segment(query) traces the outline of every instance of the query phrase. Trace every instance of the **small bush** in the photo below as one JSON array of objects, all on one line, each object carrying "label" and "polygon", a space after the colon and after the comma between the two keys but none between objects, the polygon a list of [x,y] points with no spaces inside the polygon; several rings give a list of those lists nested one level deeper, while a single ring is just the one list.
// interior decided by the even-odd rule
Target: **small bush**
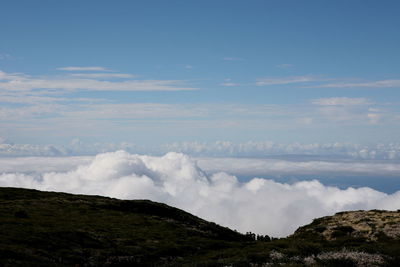
[{"label": "small bush", "polygon": [[319,226],[315,228],[315,231],[319,233],[320,233],[324,232],[327,228],[324,226]]},{"label": "small bush", "polygon": [[334,267],[338,266],[345,267],[355,267],[358,265],[350,259],[343,258],[341,259],[326,259],[317,261],[322,265],[320,266],[324,266],[328,267],[330,266]]},{"label": "small bush", "polygon": [[355,231],[353,227],[349,226],[340,226],[335,228],[331,235],[334,238],[346,236],[350,235],[351,233]]}]

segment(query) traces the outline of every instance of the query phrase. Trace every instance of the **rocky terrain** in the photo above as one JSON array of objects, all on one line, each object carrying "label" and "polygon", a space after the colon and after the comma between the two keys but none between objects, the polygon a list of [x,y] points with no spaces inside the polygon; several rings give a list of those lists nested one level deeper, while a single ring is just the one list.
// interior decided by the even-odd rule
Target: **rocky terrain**
[{"label": "rocky terrain", "polygon": [[367,241],[376,241],[387,238],[396,239],[400,239],[400,211],[388,211],[376,210],[364,211],[355,211],[341,212],[334,215],[315,219],[312,224],[300,228],[294,233],[293,237],[309,236],[310,234],[323,236],[327,240],[335,240],[341,237],[346,236],[356,238],[361,238]]}]

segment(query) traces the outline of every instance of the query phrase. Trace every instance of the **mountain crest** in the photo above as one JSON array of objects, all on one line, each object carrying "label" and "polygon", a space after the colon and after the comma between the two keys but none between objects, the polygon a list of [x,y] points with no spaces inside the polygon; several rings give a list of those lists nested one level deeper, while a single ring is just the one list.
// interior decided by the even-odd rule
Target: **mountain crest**
[{"label": "mountain crest", "polygon": [[385,238],[396,239],[400,239],[400,211],[394,211],[372,210],[366,211],[361,210],[357,211],[350,211],[337,213],[333,216],[328,216],[316,219],[310,224],[299,228],[293,235],[293,237],[297,237],[315,235],[320,236],[327,240],[335,240],[342,237],[362,238],[368,241],[377,241]]}]

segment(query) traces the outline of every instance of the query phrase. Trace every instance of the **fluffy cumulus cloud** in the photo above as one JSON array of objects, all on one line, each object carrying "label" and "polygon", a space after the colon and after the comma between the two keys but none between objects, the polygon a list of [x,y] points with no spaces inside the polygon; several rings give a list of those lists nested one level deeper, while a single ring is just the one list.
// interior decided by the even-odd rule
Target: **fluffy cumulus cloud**
[{"label": "fluffy cumulus cloud", "polygon": [[[68,165],[63,165],[64,171],[10,172],[3,172],[0,176],[0,186],[9,186],[87,194],[95,194],[125,199],[148,199],[165,203],[183,209],[201,217],[243,232],[248,231],[276,236],[284,236],[292,233],[297,227],[311,222],[313,218],[344,210],[367,209],[377,208],[394,210],[400,208],[400,191],[390,195],[367,188],[349,188],[344,190],[334,187],[327,187],[316,181],[305,181],[292,184],[284,184],[265,179],[255,178],[243,183],[238,181],[236,177],[223,172],[208,174],[198,166],[195,160],[183,154],[170,152],[161,157],[156,157],[132,154],[122,151],[100,154],[92,158],[86,158],[79,164],[79,158],[74,158],[75,162]],[[23,165],[24,159],[19,162]]]}]

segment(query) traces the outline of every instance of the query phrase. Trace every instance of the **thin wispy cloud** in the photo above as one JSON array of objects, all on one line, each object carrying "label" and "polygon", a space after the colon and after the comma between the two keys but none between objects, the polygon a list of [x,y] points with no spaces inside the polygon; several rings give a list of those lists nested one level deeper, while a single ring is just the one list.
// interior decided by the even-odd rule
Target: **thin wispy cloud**
[{"label": "thin wispy cloud", "polygon": [[12,120],[14,123],[17,119],[22,121],[26,119],[39,118],[42,116],[50,116],[54,117],[68,108],[67,106],[51,102],[44,104],[42,103],[34,105],[29,105],[21,107],[15,108],[8,108],[0,107],[0,119],[4,121],[8,121]]},{"label": "thin wispy cloud", "polygon": [[354,83],[334,83],[322,84],[315,87],[332,88],[344,88],[359,87],[380,88],[385,88],[400,87],[400,79],[388,79],[386,80],[372,81],[368,82]]},{"label": "thin wispy cloud", "polygon": [[278,68],[285,69],[291,68],[295,65],[291,64],[280,64],[275,66]]},{"label": "thin wispy cloud", "polygon": [[373,113],[368,113],[367,116],[370,121],[371,124],[378,124],[380,121],[382,116],[381,114]]},{"label": "thin wispy cloud", "polygon": [[102,80],[107,76],[110,78],[127,78],[132,77],[128,74],[119,74],[103,76],[100,74],[94,73],[92,77],[83,75],[82,77],[60,77],[56,76],[52,77],[42,77],[38,78],[32,77],[22,74],[8,74],[0,71],[0,83],[0,89],[12,91],[29,91],[45,89],[50,90],[56,90],[73,91],[78,90],[101,91],[179,91],[196,90],[196,88],[185,86],[185,82],[180,80],[136,80],[114,81]]},{"label": "thin wispy cloud", "polygon": [[20,73],[7,73],[3,71],[0,70],[0,81],[3,80],[14,80],[16,82],[20,80],[22,80],[28,78],[28,76],[24,74]]},{"label": "thin wispy cloud", "polygon": [[73,77],[85,78],[96,79],[100,78],[104,79],[111,78],[133,78],[137,76],[131,74],[117,73],[75,73],[69,75]]},{"label": "thin wispy cloud", "polygon": [[[221,131],[220,138],[229,139],[239,132],[246,132],[251,129],[272,134],[282,131],[293,132],[293,138],[297,137],[299,132],[311,127],[317,131],[323,127],[336,125],[342,127],[364,126],[378,124],[384,127],[392,127],[400,124],[400,115],[396,107],[387,106],[381,107],[380,103],[366,104],[368,100],[328,99],[309,100],[303,105],[271,105],[190,103],[126,103],[97,99],[69,99],[65,95],[57,96],[41,96],[43,99],[34,95],[28,95],[23,102],[19,101],[17,95],[3,95],[3,100],[10,104],[0,107],[0,116],[3,120],[0,128],[15,133],[24,138],[29,138],[31,131],[19,132],[20,123],[24,123],[26,129],[34,127],[36,132],[73,137],[81,136],[83,127],[86,134],[95,136],[106,131],[108,135],[125,133],[126,140],[132,140],[129,132],[136,132],[142,139],[146,136],[159,133],[165,128],[172,129],[168,134],[189,140],[195,138],[201,140],[209,132],[217,133]],[[262,138],[261,134],[256,135],[252,134],[248,138]],[[60,132],[68,125],[70,132]],[[75,133],[70,129],[76,128]],[[16,106],[12,103],[21,103]]]},{"label": "thin wispy cloud", "polygon": [[82,110],[70,112],[68,116],[79,118],[80,117],[88,119],[98,119],[100,113],[102,119],[146,119],[157,119],[180,118],[180,119],[187,118],[195,118],[207,116],[214,111],[209,111],[206,105],[184,105],[186,104],[179,105],[156,103],[150,103],[106,104],[92,104],[84,106]]},{"label": "thin wispy cloud", "polygon": [[221,86],[230,87],[241,86],[241,84],[232,82],[226,82],[218,84]]},{"label": "thin wispy cloud", "polygon": [[232,79],[230,78],[226,78],[224,82],[219,84],[220,86],[231,87],[240,86],[243,85],[232,81]]},{"label": "thin wispy cloud", "polygon": [[[371,112],[371,108],[368,107],[375,104],[366,98],[333,97],[329,98],[324,98],[314,99],[310,102],[317,107],[316,112],[321,117],[326,119],[332,122],[352,122],[354,123],[363,121],[370,124],[377,124],[382,117],[383,116],[375,112]],[[390,116],[388,113],[386,116]]]},{"label": "thin wispy cloud", "polygon": [[223,60],[226,61],[242,61],[245,59],[238,57],[224,57]]},{"label": "thin wispy cloud", "polygon": [[283,77],[263,78],[259,78],[255,84],[258,86],[280,85],[290,84],[314,82],[323,80],[319,77],[308,75],[304,75],[306,76],[295,76]]},{"label": "thin wispy cloud", "polygon": [[366,105],[373,104],[366,98],[359,98],[339,97],[332,97],[330,98],[322,98],[314,99],[312,100],[312,104],[316,105],[325,106],[351,106]]},{"label": "thin wispy cloud", "polygon": [[[16,94],[7,92],[5,93],[0,93],[0,102],[10,104],[18,104],[37,105],[47,103],[57,103],[64,102],[70,105],[73,103],[93,103],[104,102],[107,100],[100,98],[82,98],[78,97],[74,98],[62,97],[58,95],[52,95],[54,96],[43,94],[45,95],[35,94],[31,94],[28,92],[20,92]],[[4,106],[2,110],[5,110]]]},{"label": "thin wispy cloud", "polygon": [[1,54],[0,52],[0,60],[7,60],[12,58],[13,57],[9,54],[5,53]]},{"label": "thin wispy cloud", "polygon": [[54,102],[61,101],[65,101],[69,99],[65,98],[56,97],[44,96],[38,96],[22,94],[18,95],[8,94],[0,94],[0,102],[6,103],[11,104],[9,103],[29,104],[49,103]]},{"label": "thin wispy cloud", "polygon": [[61,67],[57,68],[57,70],[70,71],[107,71],[105,72],[113,71],[106,68],[98,66],[81,67],[75,66],[71,66],[67,67]]},{"label": "thin wispy cloud", "polygon": [[[263,86],[297,84],[301,85],[300,89],[301,88],[366,88],[393,88],[400,87],[400,79],[391,79],[375,81],[365,82],[336,82],[332,83],[332,81],[339,80],[339,79],[328,78],[320,76],[314,75],[301,75],[299,76],[273,77],[258,78],[255,83],[247,83],[246,85],[252,86],[250,85]],[[219,85],[226,86],[234,86],[239,85],[229,82],[222,83]]]},{"label": "thin wispy cloud", "polygon": [[[233,138],[237,133],[251,129],[261,132],[271,132],[299,130],[309,128],[317,129],[329,125],[335,125],[348,127],[377,125],[387,127],[400,124],[400,115],[395,105],[388,106],[365,97],[340,97],[305,99],[298,103],[269,105],[255,104],[221,103],[217,104],[206,101],[199,103],[164,103],[158,100],[151,103],[141,103],[135,99],[121,101],[116,94],[114,99],[103,99],[98,95],[90,94],[90,97],[78,98],[74,93],[85,91],[129,92],[178,91],[188,91],[198,89],[188,86],[184,80],[139,80],[126,73],[82,72],[50,76],[32,76],[21,73],[12,73],[0,72],[0,101],[5,104],[0,107],[0,116],[4,121],[0,127],[8,130],[7,136],[17,133],[24,139],[28,135],[19,131],[19,125],[24,124],[26,129],[33,129],[37,132],[70,137],[81,136],[80,129],[88,129],[85,135],[96,135],[106,130],[109,135],[141,130],[142,137],[159,132],[166,127],[176,130],[174,136],[196,138],[225,129],[221,138]],[[308,75],[304,76],[292,76],[280,78],[267,78],[259,82],[264,85],[283,84],[304,84],[323,80],[317,76]],[[230,87],[239,86],[255,86],[254,83],[239,83],[227,77],[220,86]],[[67,125],[70,129],[75,128],[74,133],[60,133],[61,129]],[[193,128],[199,129],[196,133],[186,131]]]}]

